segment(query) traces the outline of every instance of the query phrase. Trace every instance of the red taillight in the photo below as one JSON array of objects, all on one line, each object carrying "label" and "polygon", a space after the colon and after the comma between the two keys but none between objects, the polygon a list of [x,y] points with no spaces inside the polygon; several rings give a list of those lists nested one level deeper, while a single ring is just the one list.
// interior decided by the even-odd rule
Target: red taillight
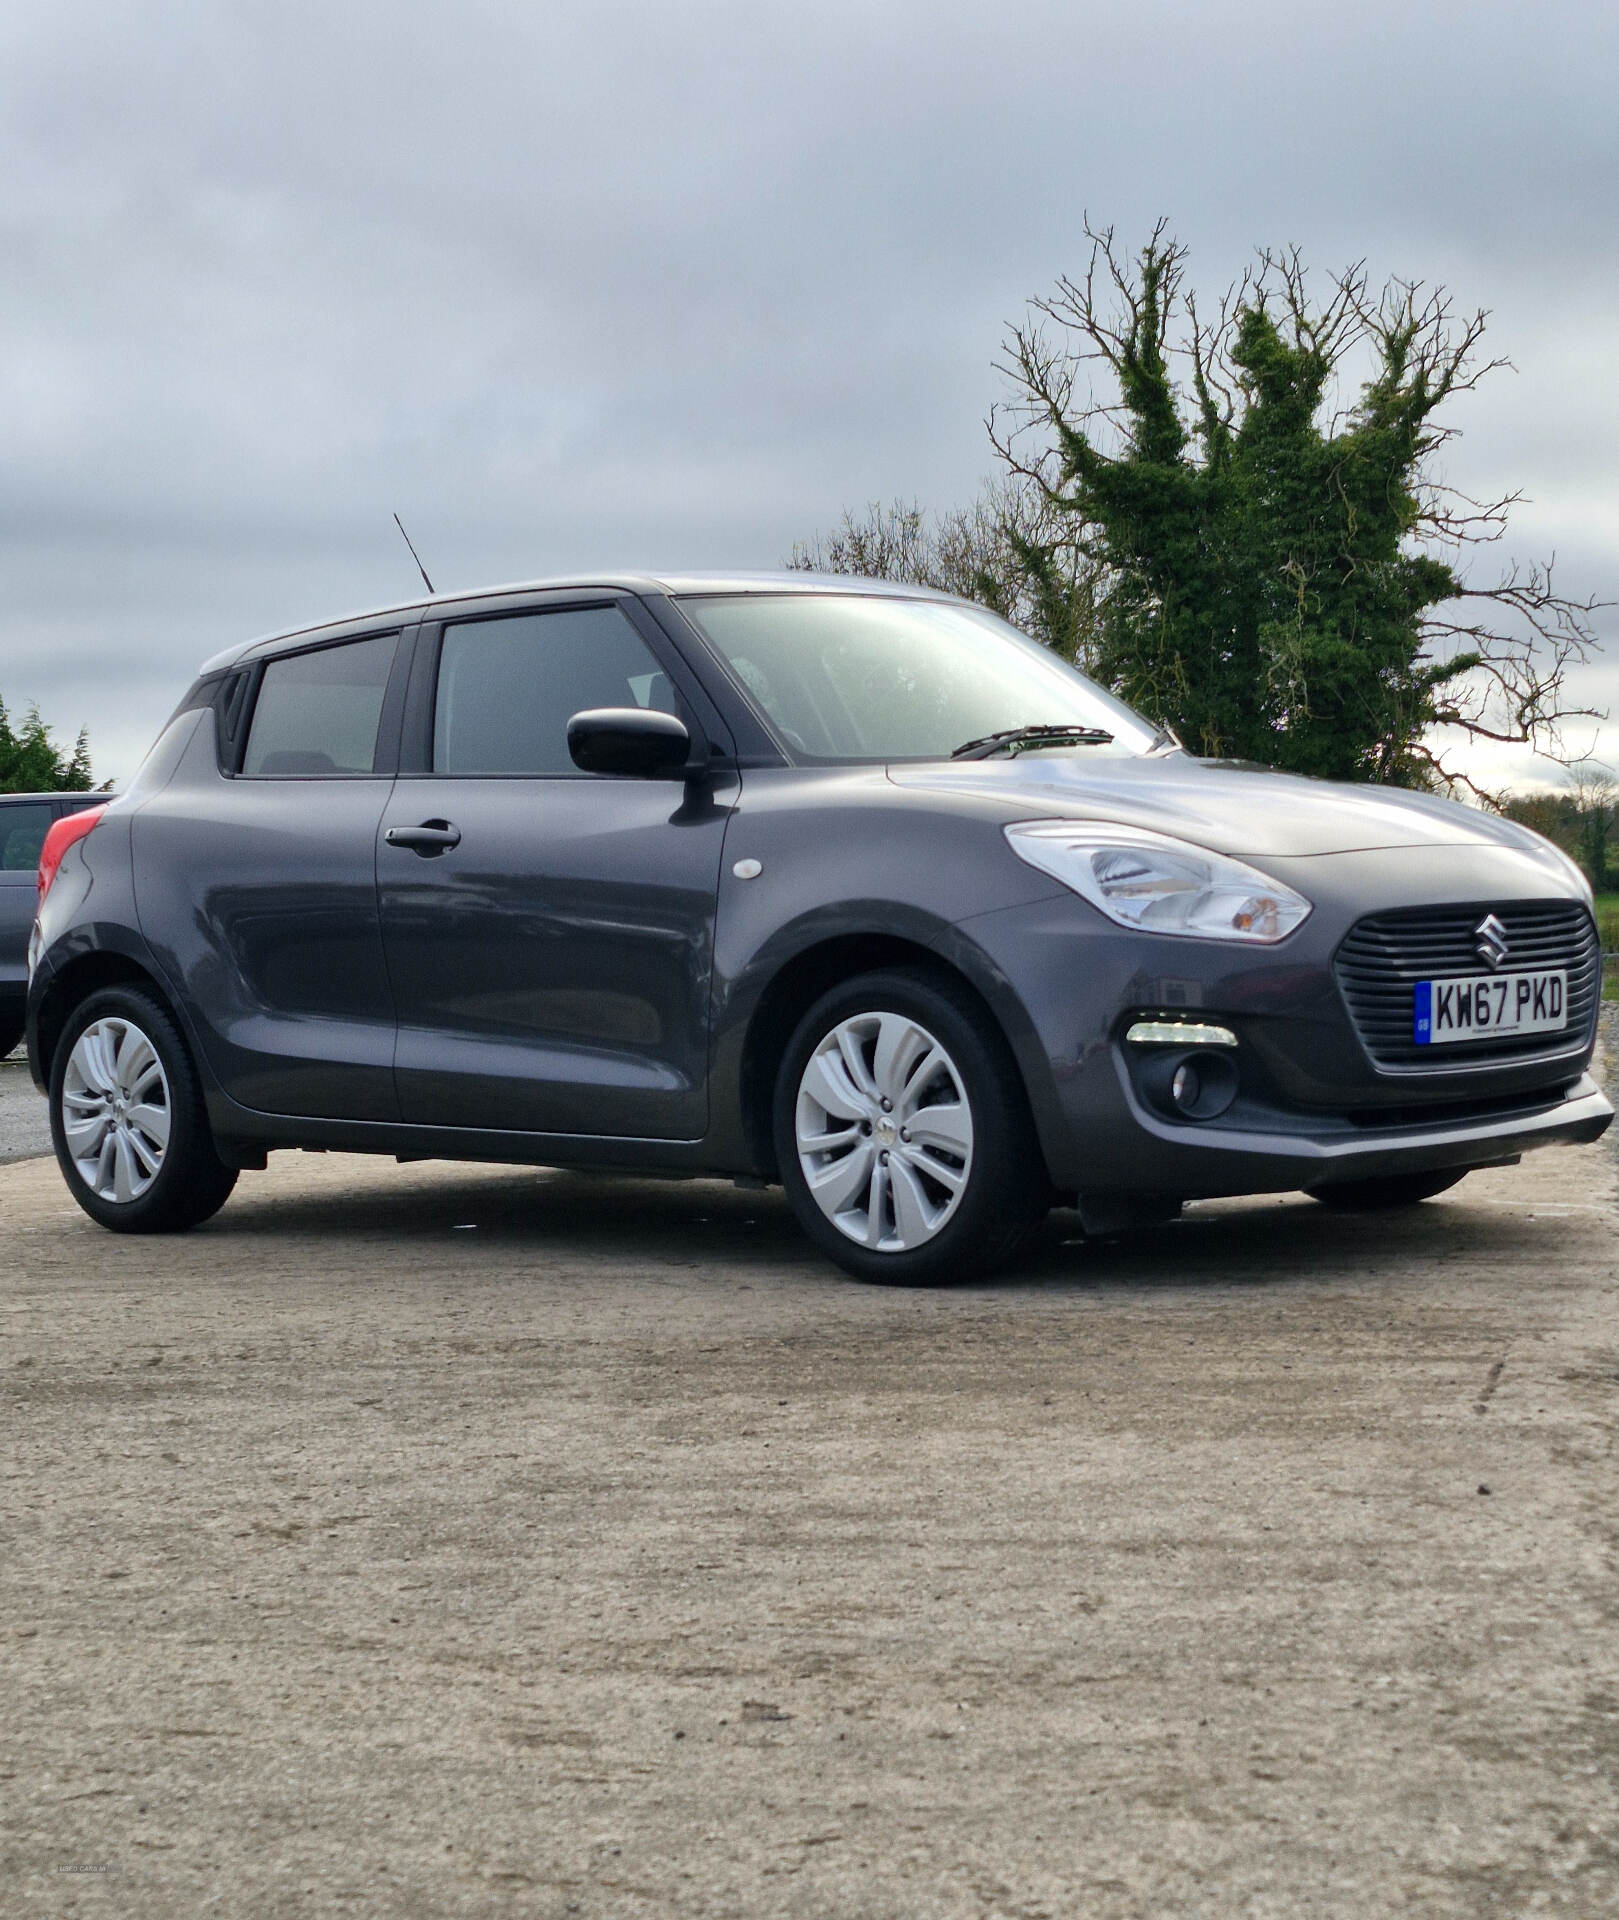
[{"label": "red taillight", "polygon": [[106,810],[104,804],[80,810],[58,820],[49,828],[42,846],[37,875],[38,900],[42,904],[59,871],[62,860],[69,848],[87,836],[100,821]]}]

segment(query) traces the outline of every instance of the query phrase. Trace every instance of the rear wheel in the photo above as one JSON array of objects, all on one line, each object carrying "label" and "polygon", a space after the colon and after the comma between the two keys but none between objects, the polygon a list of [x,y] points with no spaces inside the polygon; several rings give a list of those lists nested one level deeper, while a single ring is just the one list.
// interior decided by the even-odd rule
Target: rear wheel
[{"label": "rear wheel", "polygon": [[1046,1209],[1047,1180],[1020,1081],[1000,1035],[968,995],[917,971],[895,970],[861,976],[823,996],[802,1020],[784,1054],[774,1097],[775,1146],[786,1191],[804,1231],[835,1261],[860,1279],[922,1286],[977,1277],[1008,1260]]},{"label": "rear wheel", "polygon": [[1467,1169],[1398,1175],[1359,1181],[1330,1183],[1310,1189],[1310,1197],[1333,1210],[1370,1212],[1399,1209],[1417,1204],[1451,1188],[1465,1178]]},{"label": "rear wheel", "polygon": [[68,1019],[53,1057],[50,1090],[50,1119],[56,1155],[74,1199],[95,1221],[117,1232],[168,1232],[188,1229],[215,1214],[234,1188],[237,1172],[223,1164],[214,1148],[196,1072],[173,1019],[154,996],[135,988],[114,987],[92,994]]}]

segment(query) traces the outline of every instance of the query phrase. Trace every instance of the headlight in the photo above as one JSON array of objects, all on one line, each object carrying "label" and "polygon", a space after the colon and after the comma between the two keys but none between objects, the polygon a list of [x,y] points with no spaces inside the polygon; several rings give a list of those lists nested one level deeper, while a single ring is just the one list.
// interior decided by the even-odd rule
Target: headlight
[{"label": "headlight", "polygon": [[1105,823],[1044,820],[1012,824],[1003,830],[1015,854],[1080,894],[1118,924],[1145,931],[1266,944],[1280,941],[1300,926],[1311,911],[1310,902],[1243,862],[1164,835]]}]

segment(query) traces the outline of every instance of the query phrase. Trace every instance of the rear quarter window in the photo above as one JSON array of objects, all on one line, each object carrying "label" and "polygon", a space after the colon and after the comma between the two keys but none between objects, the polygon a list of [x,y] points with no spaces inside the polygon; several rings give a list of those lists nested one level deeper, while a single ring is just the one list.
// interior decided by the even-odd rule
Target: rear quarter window
[{"label": "rear quarter window", "polygon": [[391,634],[271,659],[264,668],[252,716],[242,766],[244,776],[266,778],[313,778],[373,773],[376,761],[379,726],[399,635]]}]

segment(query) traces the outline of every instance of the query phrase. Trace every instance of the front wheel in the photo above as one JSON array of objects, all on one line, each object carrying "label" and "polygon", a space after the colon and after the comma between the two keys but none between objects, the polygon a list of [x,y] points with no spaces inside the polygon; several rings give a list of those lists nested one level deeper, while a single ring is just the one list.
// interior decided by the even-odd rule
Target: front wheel
[{"label": "front wheel", "polygon": [[186,1230],[215,1214],[236,1184],[237,1172],[223,1164],[215,1150],[195,1069],[173,1019],[153,996],[136,988],[114,987],[90,995],[70,1017],[53,1057],[50,1087],[50,1123],[57,1157],[73,1199],[98,1223],[114,1231],[149,1233]]},{"label": "front wheel", "polygon": [[824,995],[802,1019],[784,1054],[775,1090],[774,1128],[777,1159],[789,1199],[803,1229],[832,1259],[858,1278],[886,1283],[923,1285],[976,1278],[1008,1260],[1043,1213],[1048,1184],[1021,1083],[1001,1036],[968,994],[918,971],[896,970],[860,976]]},{"label": "front wheel", "polygon": [[1466,1176],[1467,1169],[1388,1176],[1358,1181],[1329,1183],[1308,1190],[1311,1197],[1332,1210],[1366,1212],[1393,1210],[1413,1206],[1453,1187]]}]

